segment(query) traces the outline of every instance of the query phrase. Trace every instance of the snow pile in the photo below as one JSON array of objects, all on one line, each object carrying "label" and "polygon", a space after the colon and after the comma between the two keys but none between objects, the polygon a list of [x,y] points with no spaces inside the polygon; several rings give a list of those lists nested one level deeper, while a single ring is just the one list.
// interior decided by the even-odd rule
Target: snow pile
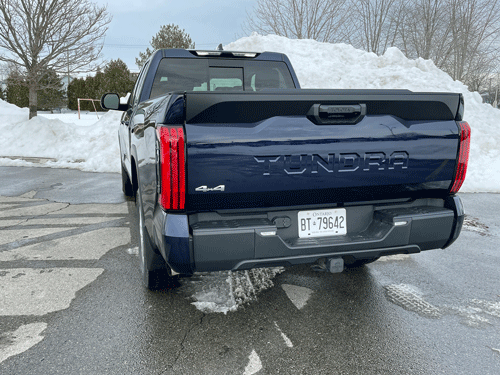
[{"label": "snow pile", "polygon": [[[0,140],[0,165],[32,165],[31,163],[15,158],[20,157],[27,158],[31,157],[55,159],[46,161],[45,166],[64,168],[75,168],[86,171],[103,172],[120,172],[119,146],[117,140],[117,134],[122,112],[112,111],[101,115],[98,121],[95,113],[85,114],[80,121],[76,113],[60,115],[39,115],[28,121],[28,110],[19,108],[0,100],[0,111],[1,115],[0,130],[2,136]],[[66,122],[60,120],[56,117],[63,118]]]},{"label": "snow pile", "polygon": [[464,119],[470,124],[472,131],[470,160],[466,180],[460,192],[500,192],[500,132],[498,128],[500,124],[500,110],[494,109],[491,105],[483,103],[478,92],[472,93],[461,82],[455,81],[448,75],[436,67],[432,61],[423,59],[409,60],[396,48],[389,48],[385,54],[381,56],[356,49],[350,45],[322,43],[311,40],[294,40],[274,35],[262,36],[255,33],[248,37],[242,38],[225,46],[224,50],[234,50],[260,52],[269,51],[285,53],[289,58],[295,70],[302,88],[369,89],[407,89],[417,92],[454,92],[463,94],[465,101],[465,112]]},{"label": "snow pile", "polygon": [[[6,102],[0,99],[0,126],[5,125],[14,125],[19,122],[27,121],[29,117],[29,108],[20,108],[12,104]],[[2,138],[5,136],[8,136],[8,134],[4,134]]]},{"label": "snow pile", "polygon": [[209,273],[198,275],[190,279],[182,279],[183,286],[182,289],[194,299],[193,305],[198,309],[204,312],[217,312],[226,314],[231,311],[235,311],[241,306],[256,300],[259,293],[274,286],[272,279],[285,270],[281,267],[276,268],[264,268],[233,272],[229,271]]}]

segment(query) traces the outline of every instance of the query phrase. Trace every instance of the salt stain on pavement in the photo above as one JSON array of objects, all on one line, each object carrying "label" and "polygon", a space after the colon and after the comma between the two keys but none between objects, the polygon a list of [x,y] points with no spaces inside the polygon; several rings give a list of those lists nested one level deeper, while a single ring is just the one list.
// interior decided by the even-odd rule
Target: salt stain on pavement
[{"label": "salt stain on pavement", "polygon": [[99,259],[111,249],[116,247],[125,245],[130,242],[130,228],[103,228],[86,233],[79,234],[26,246],[7,251],[0,252],[0,261],[33,260],[90,260]]},{"label": "salt stain on pavement", "polygon": [[69,307],[71,302],[75,297],[77,291],[94,281],[105,270],[96,268],[61,268],[39,269],[17,268],[19,269],[7,269],[2,272],[0,279],[0,299],[2,302],[0,306],[0,316],[25,315],[32,315],[41,316],[51,312],[65,309]]},{"label": "salt stain on pavement", "polygon": [[47,328],[47,324],[43,322],[33,323],[21,326],[16,331],[4,333],[0,337],[0,363],[12,356],[22,353],[43,340],[42,332]]}]

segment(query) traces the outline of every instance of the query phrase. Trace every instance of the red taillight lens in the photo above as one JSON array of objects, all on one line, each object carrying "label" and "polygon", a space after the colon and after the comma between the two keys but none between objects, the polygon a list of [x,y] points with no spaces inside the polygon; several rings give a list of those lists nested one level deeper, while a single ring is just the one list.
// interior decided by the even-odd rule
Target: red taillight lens
[{"label": "red taillight lens", "polygon": [[185,152],[184,131],[182,127],[157,127],[157,133],[159,145],[160,179],[160,184],[159,203],[164,209],[171,210],[183,210],[185,207]]},{"label": "red taillight lens", "polygon": [[457,193],[461,187],[465,179],[468,163],[470,148],[470,144],[471,128],[467,122],[457,122],[460,130],[460,140],[458,156],[458,161],[454,181],[450,191],[451,195]]}]

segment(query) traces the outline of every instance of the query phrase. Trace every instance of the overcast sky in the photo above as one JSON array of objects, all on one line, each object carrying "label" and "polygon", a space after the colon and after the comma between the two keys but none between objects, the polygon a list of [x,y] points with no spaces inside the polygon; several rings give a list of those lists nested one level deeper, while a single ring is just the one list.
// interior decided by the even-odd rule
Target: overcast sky
[{"label": "overcast sky", "polygon": [[147,3],[129,0],[97,0],[98,5],[108,5],[108,12],[114,17],[107,32],[103,52],[103,59],[108,60],[120,58],[126,63],[131,70],[137,70],[135,63],[135,58],[148,47],[152,38],[159,30],[162,25],[176,24],[188,33],[198,49],[215,49],[219,43],[227,44],[245,35],[241,27],[246,18],[246,10],[251,12],[257,0],[183,0],[171,1],[151,0]]}]

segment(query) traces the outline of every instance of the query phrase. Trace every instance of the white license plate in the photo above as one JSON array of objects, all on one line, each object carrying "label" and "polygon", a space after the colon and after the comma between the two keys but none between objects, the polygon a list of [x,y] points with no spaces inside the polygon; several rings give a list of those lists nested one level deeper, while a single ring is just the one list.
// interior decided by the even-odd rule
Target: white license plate
[{"label": "white license plate", "polygon": [[305,211],[298,211],[298,220],[299,238],[317,237],[328,236],[343,235],[347,234],[346,221],[346,210],[342,208],[337,209],[328,209]]}]

